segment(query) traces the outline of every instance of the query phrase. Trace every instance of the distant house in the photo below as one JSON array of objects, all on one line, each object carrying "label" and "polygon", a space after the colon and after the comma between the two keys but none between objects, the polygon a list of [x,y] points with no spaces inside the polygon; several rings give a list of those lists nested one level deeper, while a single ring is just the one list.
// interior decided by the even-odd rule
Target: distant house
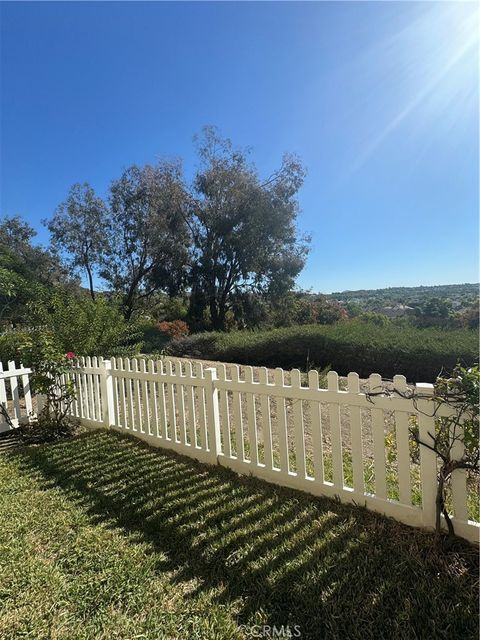
[{"label": "distant house", "polygon": [[415,308],[406,305],[398,304],[394,306],[386,306],[381,308],[377,310],[377,312],[389,318],[396,318],[415,314]]}]

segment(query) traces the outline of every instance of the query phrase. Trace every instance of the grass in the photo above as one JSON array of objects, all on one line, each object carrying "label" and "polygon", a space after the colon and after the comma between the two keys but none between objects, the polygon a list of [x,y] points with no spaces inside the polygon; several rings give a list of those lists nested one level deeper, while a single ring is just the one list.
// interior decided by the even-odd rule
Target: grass
[{"label": "grass", "polygon": [[219,361],[261,366],[308,369],[330,367],[341,375],[345,375],[354,370],[363,378],[374,372],[390,379],[395,374],[405,375],[410,381],[433,382],[442,369],[452,370],[458,361],[471,365],[478,360],[478,332],[470,329],[456,329],[420,328],[390,324],[380,326],[355,319],[331,325],[311,325],[260,331],[234,331],[230,333],[206,333],[196,334],[173,342],[169,347],[173,355],[185,355]]},{"label": "grass", "polygon": [[204,466],[171,453],[152,449],[128,437],[106,432],[97,432],[61,442],[4,453],[0,458],[0,520],[2,524],[0,563],[0,637],[6,640],[17,638],[85,640],[122,639],[224,639],[250,637],[240,625],[300,626],[301,638],[469,638],[477,638],[477,552],[464,543],[447,552],[434,548],[433,537],[362,509],[277,488],[251,478],[241,478],[225,469]]}]

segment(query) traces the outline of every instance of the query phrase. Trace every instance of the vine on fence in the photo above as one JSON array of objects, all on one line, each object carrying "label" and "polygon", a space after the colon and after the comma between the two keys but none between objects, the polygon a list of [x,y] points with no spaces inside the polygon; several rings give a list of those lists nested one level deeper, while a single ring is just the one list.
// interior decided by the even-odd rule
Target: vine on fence
[{"label": "vine on fence", "polygon": [[[435,453],[439,460],[437,479],[436,506],[436,521],[435,525],[437,538],[441,535],[441,516],[443,514],[450,537],[454,535],[454,527],[446,505],[446,489],[455,470],[464,470],[478,475],[480,471],[479,462],[480,457],[479,440],[479,409],[480,371],[478,365],[468,368],[457,364],[451,376],[441,376],[437,378],[433,399],[433,412],[428,416],[436,418],[434,433],[428,432],[432,442],[425,442],[420,438],[418,425],[415,421],[409,430],[414,445],[426,447]],[[383,384],[379,392],[367,392],[367,397],[371,399],[376,395],[395,394],[412,400],[417,412],[424,413],[417,407],[417,401],[423,398],[414,388],[402,391]],[[441,405],[448,405],[452,411],[449,417],[437,416]]]}]

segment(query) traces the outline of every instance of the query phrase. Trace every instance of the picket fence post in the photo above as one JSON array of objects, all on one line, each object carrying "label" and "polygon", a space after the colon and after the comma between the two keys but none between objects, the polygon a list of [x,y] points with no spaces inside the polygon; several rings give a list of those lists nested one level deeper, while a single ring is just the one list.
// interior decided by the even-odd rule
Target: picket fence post
[{"label": "picket fence post", "polygon": [[204,370],[205,374],[206,419],[207,423],[208,447],[208,451],[210,455],[212,464],[218,464],[218,457],[221,452],[220,419],[218,393],[215,383],[217,379],[217,372],[215,368],[207,368]]},{"label": "picket fence post", "polygon": [[[436,510],[437,474],[437,457],[434,451],[421,444],[419,446],[421,479],[423,523],[425,527],[431,528],[435,528]],[[432,436],[435,435],[435,408],[433,399],[434,391],[434,385],[429,383],[416,383],[416,391],[419,397],[417,401],[419,437],[420,441],[433,446],[434,442]]]},{"label": "picket fence post", "polygon": [[99,359],[100,379],[100,383],[102,415],[102,422],[105,427],[108,428],[114,424],[114,407],[113,384],[113,379],[111,373],[112,365],[111,360],[105,360],[101,358]]}]

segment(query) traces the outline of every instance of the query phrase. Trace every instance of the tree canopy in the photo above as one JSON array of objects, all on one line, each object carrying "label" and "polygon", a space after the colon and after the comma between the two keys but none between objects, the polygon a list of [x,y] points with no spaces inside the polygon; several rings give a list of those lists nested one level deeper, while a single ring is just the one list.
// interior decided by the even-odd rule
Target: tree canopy
[{"label": "tree canopy", "polygon": [[230,140],[221,138],[214,128],[205,128],[198,144],[200,165],[193,182],[189,204],[189,225],[192,237],[192,258],[190,276],[192,288],[190,315],[196,318],[208,308],[213,329],[225,329],[226,313],[233,306],[235,298],[247,291],[267,291],[277,294],[287,292],[293,285],[296,277],[303,267],[307,251],[307,238],[299,239],[295,224],[299,209],[297,194],[303,182],[305,171],[299,159],[286,154],[279,169],[265,179],[260,178],[255,166],[249,161],[248,152],[234,148]]}]

